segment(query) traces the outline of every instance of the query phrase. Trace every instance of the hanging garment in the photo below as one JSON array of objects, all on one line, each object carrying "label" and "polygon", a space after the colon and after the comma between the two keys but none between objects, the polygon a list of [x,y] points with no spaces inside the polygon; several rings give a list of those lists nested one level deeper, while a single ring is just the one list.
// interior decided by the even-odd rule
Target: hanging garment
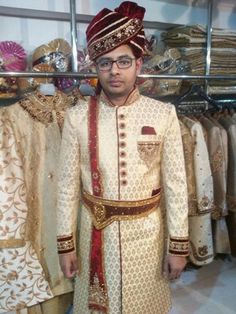
[{"label": "hanging garment", "polygon": [[227,197],[229,213],[227,219],[229,234],[231,249],[232,254],[236,255],[236,223],[235,225],[236,219],[236,126],[234,118],[228,115],[224,116],[220,116],[218,120],[221,125],[226,129],[228,136],[228,164],[227,187]]},{"label": "hanging garment", "polygon": [[13,129],[12,121],[9,119],[4,110],[0,110],[0,262],[0,297],[0,313],[5,313],[15,310],[19,310],[47,300],[53,297],[53,295],[35,250],[31,243],[26,236],[26,228],[29,210],[26,198],[26,190],[22,159],[20,158],[17,144]]},{"label": "hanging garment", "polygon": [[185,165],[187,182],[188,198],[188,207],[189,215],[191,216],[196,214],[198,206],[197,202],[196,189],[196,180],[194,170],[194,141],[189,129],[188,128],[180,119],[179,122],[180,126],[183,145],[184,153]]},{"label": "hanging garment", "polygon": [[214,208],[212,212],[213,224],[213,233],[215,253],[219,253],[230,254],[230,247],[228,231],[226,223],[225,218],[228,214],[226,195],[227,182],[226,179],[227,169],[226,167],[224,145],[222,139],[221,132],[221,128],[212,121],[206,117],[202,116],[199,121],[207,132],[207,143],[209,158],[213,180],[214,194]]},{"label": "hanging garment", "polygon": [[196,189],[197,209],[195,213],[192,210],[189,216],[189,226],[190,248],[190,261],[198,266],[210,263],[213,259],[214,256],[213,251],[212,226],[211,225],[211,213],[213,209],[213,182],[207,148],[202,127],[200,123],[187,117],[182,117],[182,122],[189,128],[193,141],[193,152],[194,168]]},{"label": "hanging garment", "polygon": [[[129,97],[125,105],[117,107],[111,105],[103,93],[100,97],[98,119],[98,135],[97,140],[98,154],[97,159],[102,176],[103,197],[108,200],[121,200],[125,202],[132,201],[138,202],[151,197],[161,186],[165,192],[166,212],[170,239],[176,239],[176,253],[182,250],[178,244],[180,239],[186,244],[188,232],[187,223],[187,199],[186,182],[182,146],[178,122],[173,106],[142,96],[135,90]],[[164,211],[160,206],[152,212],[137,219],[131,217],[127,220],[114,221],[103,229],[103,243],[105,268],[104,269],[108,293],[109,307],[109,314],[126,313],[138,314],[142,313],[151,314],[164,314],[169,312],[170,306],[170,293],[167,281],[162,272],[164,242]],[[76,226],[79,197],[79,182],[81,178],[84,190],[92,195],[92,185],[88,144],[88,103],[82,102],[70,110],[66,118],[62,143],[58,197],[58,235],[70,235],[76,233]],[[75,288],[74,313],[88,314],[92,312],[88,309],[90,252],[92,223],[91,214],[85,205],[81,204],[79,214],[81,220],[78,224],[79,234],[78,252],[80,260],[80,273],[76,280]],[[94,286],[95,292],[100,296],[99,286]],[[170,241],[170,249],[174,247]],[[100,313],[95,309],[92,313]]]},{"label": "hanging garment", "polygon": [[[33,246],[42,265],[54,297],[73,291],[72,282],[66,279],[60,269],[56,246],[56,184],[58,167],[57,163],[61,141],[61,130],[63,123],[65,110],[74,104],[74,98],[69,97],[58,91],[54,96],[47,97],[36,91],[24,99],[13,105],[1,109],[8,120],[11,121],[18,152],[21,160],[26,188],[26,201],[28,208],[28,213],[26,225],[26,238]],[[55,297],[55,302],[58,302]]]}]

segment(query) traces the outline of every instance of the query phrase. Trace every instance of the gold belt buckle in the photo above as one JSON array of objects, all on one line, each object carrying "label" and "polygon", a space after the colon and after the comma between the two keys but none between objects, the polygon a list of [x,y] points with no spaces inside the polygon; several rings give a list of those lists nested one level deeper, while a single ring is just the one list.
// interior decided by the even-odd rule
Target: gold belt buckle
[{"label": "gold belt buckle", "polygon": [[94,206],[94,215],[96,219],[96,220],[98,223],[102,223],[105,220],[106,216],[106,211],[105,206],[101,204],[98,204]]}]

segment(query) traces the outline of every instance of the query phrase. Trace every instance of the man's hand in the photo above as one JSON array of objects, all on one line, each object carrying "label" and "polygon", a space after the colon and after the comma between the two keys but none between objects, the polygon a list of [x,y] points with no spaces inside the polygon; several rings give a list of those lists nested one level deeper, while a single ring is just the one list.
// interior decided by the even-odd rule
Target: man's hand
[{"label": "man's hand", "polygon": [[165,267],[164,271],[166,275],[169,280],[173,280],[179,278],[183,270],[186,265],[186,257],[180,256],[168,255],[165,262],[164,269]]},{"label": "man's hand", "polygon": [[78,273],[78,264],[77,257],[75,252],[71,252],[73,253],[64,254],[60,254],[59,256],[59,260],[62,272],[63,272],[66,278],[71,279],[75,277]]}]

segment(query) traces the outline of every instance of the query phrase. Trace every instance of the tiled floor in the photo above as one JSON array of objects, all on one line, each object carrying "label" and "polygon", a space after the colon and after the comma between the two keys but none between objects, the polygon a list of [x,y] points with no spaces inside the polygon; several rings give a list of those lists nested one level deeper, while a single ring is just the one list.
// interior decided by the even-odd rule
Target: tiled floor
[{"label": "tiled floor", "polygon": [[207,265],[199,269],[193,269],[185,271],[180,279],[172,283],[173,307],[170,314],[236,314],[236,258],[232,258],[232,261],[218,259]]}]

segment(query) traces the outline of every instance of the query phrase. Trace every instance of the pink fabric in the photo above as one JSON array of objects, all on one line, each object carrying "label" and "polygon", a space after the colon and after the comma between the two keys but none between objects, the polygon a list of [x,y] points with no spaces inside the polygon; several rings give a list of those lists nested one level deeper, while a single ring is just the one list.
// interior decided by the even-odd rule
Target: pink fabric
[{"label": "pink fabric", "polygon": [[2,70],[9,71],[22,71],[26,69],[26,58],[27,56],[25,51],[23,47],[17,43],[12,41],[3,41],[1,42],[0,43],[0,67]]}]

